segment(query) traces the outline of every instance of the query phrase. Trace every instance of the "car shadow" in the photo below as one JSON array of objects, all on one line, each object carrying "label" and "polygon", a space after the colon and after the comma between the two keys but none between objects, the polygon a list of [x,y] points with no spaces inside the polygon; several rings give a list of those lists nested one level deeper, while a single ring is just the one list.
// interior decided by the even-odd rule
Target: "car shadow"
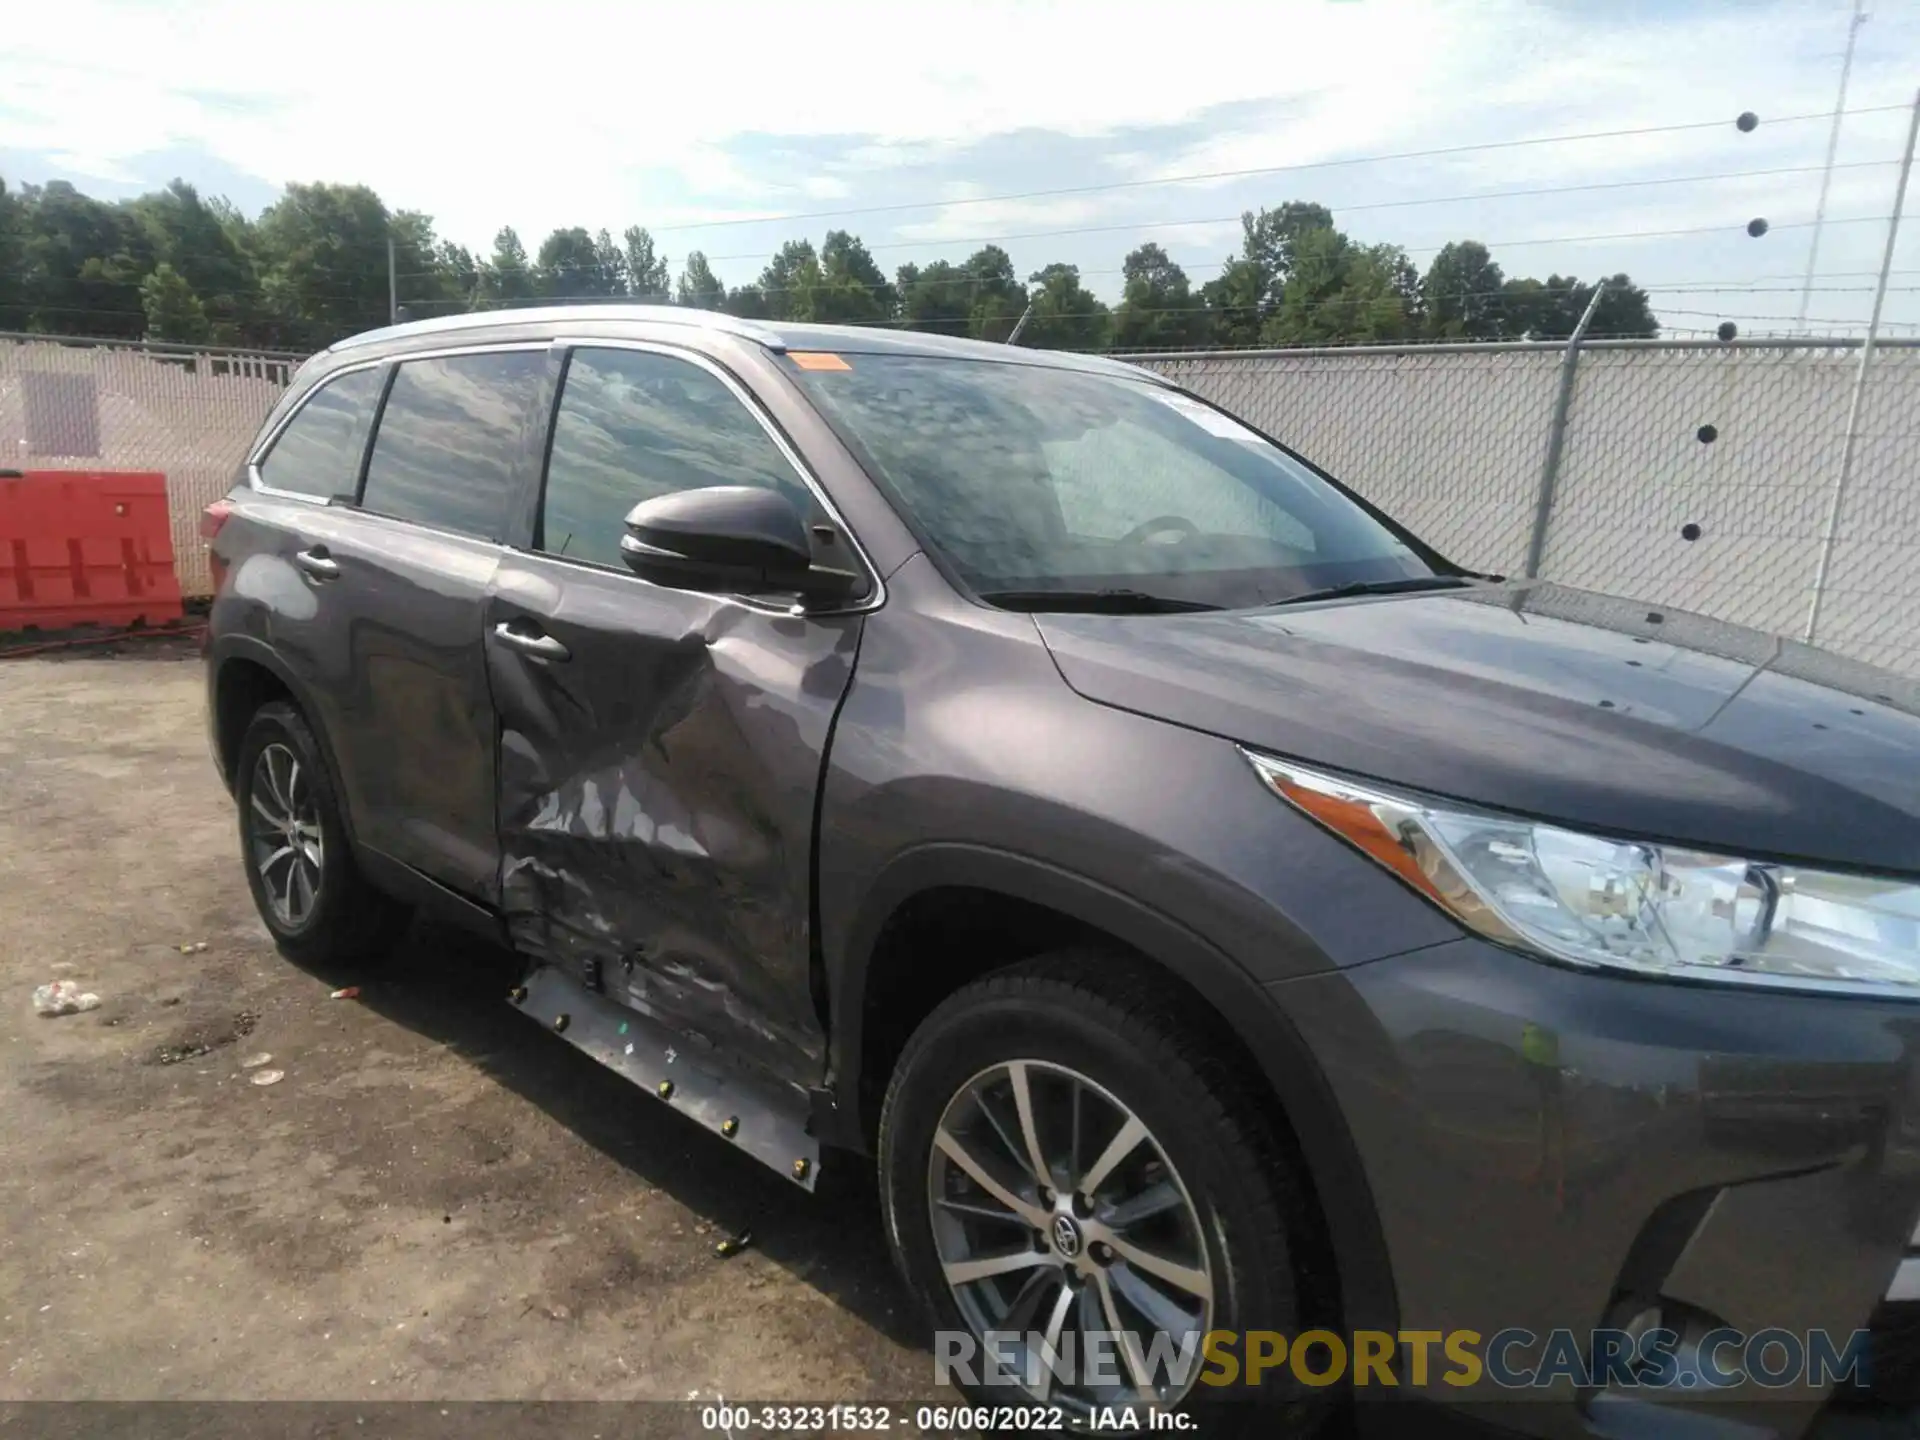
[{"label": "car shadow", "polygon": [[421,920],[378,967],[303,966],[332,987],[361,985],[360,1003],[395,1023],[444,1045],[631,1172],[637,1180],[665,1192],[729,1237],[751,1230],[751,1246],[898,1345],[926,1348],[930,1340],[895,1272],[885,1246],[874,1173],[869,1159],[846,1152],[826,1152],[815,1192],[805,1192],[517,1012],[505,997],[526,969],[523,958],[463,932]]}]

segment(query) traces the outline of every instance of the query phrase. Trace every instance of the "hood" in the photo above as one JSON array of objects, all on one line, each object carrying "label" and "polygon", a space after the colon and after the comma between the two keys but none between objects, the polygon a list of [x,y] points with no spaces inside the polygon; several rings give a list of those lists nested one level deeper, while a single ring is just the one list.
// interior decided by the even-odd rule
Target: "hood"
[{"label": "hood", "polygon": [[1852,869],[1920,874],[1920,682],[1790,641],[1698,616],[1543,583],[1520,583],[1274,609],[1165,616],[1035,615],[1065,681],[1084,698],[1209,732],[1312,765],[1590,830],[1758,857],[1809,861]]}]

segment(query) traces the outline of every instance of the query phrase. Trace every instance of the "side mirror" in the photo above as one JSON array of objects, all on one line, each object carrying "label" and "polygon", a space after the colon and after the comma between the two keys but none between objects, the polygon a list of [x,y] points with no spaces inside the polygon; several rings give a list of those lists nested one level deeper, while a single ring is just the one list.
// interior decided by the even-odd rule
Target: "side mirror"
[{"label": "side mirror", "polygon": [[806,524],[793,504],[776,490],[747,486],[715,486],[678,492],[643,501],[627,514],[620,554],[634,574],[663,586],[701,592],[791,592],[806,598],[844,598],[859,588],[858,574],[813,566]]}]

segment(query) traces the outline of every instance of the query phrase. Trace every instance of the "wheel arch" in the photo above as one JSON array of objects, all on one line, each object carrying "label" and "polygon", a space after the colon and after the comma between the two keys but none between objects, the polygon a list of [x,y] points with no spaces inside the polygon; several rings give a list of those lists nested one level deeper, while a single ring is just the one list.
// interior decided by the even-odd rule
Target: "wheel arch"
[{"label": "wheel arch", "polygon": [[1397,1330],[1397,1304],[1385,1242],[1362,1162],[1320,1065],[1288,1019],[1241,966],[1178,921],[1104,884],[1049,862],[976,844],[929,843],[901,853],[882,871],[866,896],[831,979],[830,1056],[837,1139],[871,1148],[879,1103],[905,1035],[887,1033],[890,998],[903,993],[897,977],[908,973],[907,1030],[948,993],[1000,964],[951,971],[903,965],[900,947],[889,942],[890,932],[931,897],[954,896],[957,912],[982,921],[991,907],[1007,906],[1036,939],[1033,947],[1004,961],[1009,964],[1060,943],[1091,942],[1133,953],[1195,995],[1243,1055],[1291,1130],[1321,1211],[1337,1275],[1346,1327]]},{"label": "wheel arch", "polygon": [[299,710],[319,747],[350,843],[357,845],[354,819],[341,782],[342,774],[330,740],[306,687],[270,646],[250,636],[230,635],[215,641],[209,659],[212,668],[209,701],[211,707],[217,759],[230,791],[236,782],[235,765],[248,722],[263,704],[284,698]]}]

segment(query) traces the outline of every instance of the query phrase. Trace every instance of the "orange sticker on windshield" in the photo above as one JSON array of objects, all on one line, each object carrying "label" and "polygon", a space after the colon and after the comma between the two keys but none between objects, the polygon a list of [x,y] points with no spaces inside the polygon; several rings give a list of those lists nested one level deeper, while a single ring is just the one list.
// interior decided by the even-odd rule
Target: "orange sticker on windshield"
[{"label": "orange sticker on windshield", "polygon": [[848,371],[852,368],[841,355],[825,352],[790,352],[789,357],[798,368],[811,371]]}]

